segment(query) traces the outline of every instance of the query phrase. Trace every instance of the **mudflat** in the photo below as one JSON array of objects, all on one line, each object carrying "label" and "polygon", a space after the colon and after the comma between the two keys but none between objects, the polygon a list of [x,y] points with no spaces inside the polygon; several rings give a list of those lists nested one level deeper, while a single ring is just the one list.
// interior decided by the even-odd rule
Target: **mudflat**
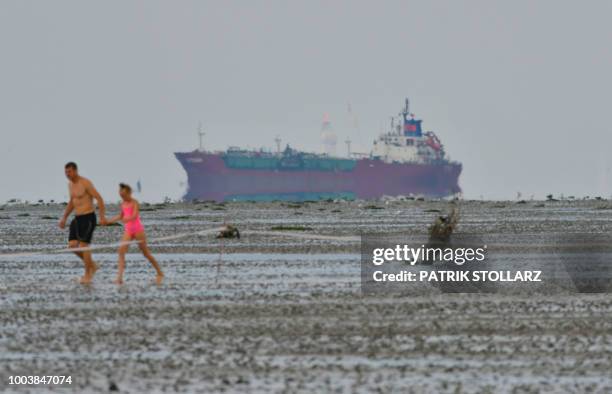
[{"label": "mudflat", "polygon": [[[83,270],[77,258],[68,254],[42,254],[0,259],[0,390],[11,392],[42,391],[106,392],[113,386],[125,392],[416,392],[612,392],[612,298],[607,294],[581,294],[558,286],[536,294],[510,291],[488,294],[447,294],[432,286],[407,294],[362,295],[360,283],[360,243],[283,237],[284,232],[346,236],[367,232],[423,233],[434,217],[447,209],[447,203],[424,201],[355,202],[183,204],[143,205],[142,217],[154,252],[166,274],[166,282],[158,288],[153,282],[155,272],[136,251],[128,257],[125,286],[111,284],[117,267],[114,247],[94,251],[94,259],[102,266],[91,286],[80,286],[75,280]],[[462,201],[459,231],[493,234],[500,240],[527,233],[612,231],[612,211],[607,201],[511,202]],[[56,227],[63,207],[55,205],[0,207],[0,253],[7,254],[62,248],[68,235]],[[9,386],[10,375],[71,375],[71,386]],[[241,230],[241,239],[216,239],[211,235],[189,235],[225,223],[233,223]],[[111,244],[120,240],[120,226],[97,229],[93,245]],[[160,238],[185,234],[173,240],[154,242]],[[278,236],[260,234],[256,231],[278,232]]]}]

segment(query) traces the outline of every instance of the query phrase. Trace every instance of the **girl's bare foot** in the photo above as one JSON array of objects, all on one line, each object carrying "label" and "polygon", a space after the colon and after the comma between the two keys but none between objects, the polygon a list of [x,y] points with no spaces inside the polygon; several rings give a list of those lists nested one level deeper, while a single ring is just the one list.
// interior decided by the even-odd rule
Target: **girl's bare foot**
[{"label": "girl's bare foot", "polygon": [[113,282],[114,284],[121,285],[123,284],[123,278],[116,278]]},{"label": "girl's bare foot", "polygon": [[164,278],[164,275],[162,274],[158,274],[156,277],[155,281],[157,285],[161,285]]}]

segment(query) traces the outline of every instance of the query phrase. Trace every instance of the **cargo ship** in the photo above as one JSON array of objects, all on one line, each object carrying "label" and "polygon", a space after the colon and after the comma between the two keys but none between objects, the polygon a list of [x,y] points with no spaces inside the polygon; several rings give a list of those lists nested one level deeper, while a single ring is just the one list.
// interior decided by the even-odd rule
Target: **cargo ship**
[{"label": "cargo ship", "polygon": [[287,145],[283,150],[277,137],[277,152],[266,150],[249,150],[233,147],[221,152],[213,152],[202,149],[200,132],[200,148],[191,152],[178,152],[174,154],[187,172],[188,182],[184,200],[245,201],[300,201],[326,199],[375,199],[384,196],[418,196],[439,198],[451,196],[461,192],[458,182],[462,167],[461,163],[449,160],[440,140],[433,131],[422,131],[422,121],[409,112],[408,99],[399,115],[399,122],[392,118],[390,129],[380,134],[374,142],[370,153],[350,153],[350,141],[347,157],[339,157],[333,153],[336,137],[326,130],[328,124],[324,121],[322,137],[325,145],[329,148],[326,153],[309,153],[296,150]]}]

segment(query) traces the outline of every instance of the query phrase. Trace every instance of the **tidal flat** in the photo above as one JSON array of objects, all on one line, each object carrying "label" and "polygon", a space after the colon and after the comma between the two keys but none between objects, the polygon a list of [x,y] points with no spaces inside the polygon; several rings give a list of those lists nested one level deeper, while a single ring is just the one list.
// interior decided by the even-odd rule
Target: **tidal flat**
[{"label": "tidal flat", "polygon": [[[336,392],[465,393],[612,392],[612,297],[606,293],[585,294],[557,285],[536,292],[508,291],[479,294],[448,293],[432,286],[401,294],[362,294],[359,241],[308,239],[309,234],[340,236],[392,232],[422,235],[435,217],[449,210],[447,201],[375,201],[371,202],[243,203],[176,203],[143,205],[142,216],[153,250],[167,276],[162,286],[153,284],[154,271],[133,246],[129,255],[124,286],[113,285],[117,259],[114,246],[94,251],[94,259],[101,267],[90,287],[77,284],[83,266],[73,254],[47,253],[65,247],[68,234],[57,227],[62,205],[5,205],[0,210],[0,392],[108,392],[112,388],[131,393],[202,392]],[[531,242],[524,234],[586,233],[612,234],[612,201],[461,202],[460,232],[486,234],[501,242]],[[9,386],[9,375],[71,375],[72,385]],[[113,244],[121,238],[121,227],[99,227],[94,234],[94,245]],[[238,226],[241,239],[217,239],[211,234],[196,234],[228,223]],[[510,248],[504,258],[511,264],[523,258]],[[284,236],[284,231],[305,234],[302,238]]]}]

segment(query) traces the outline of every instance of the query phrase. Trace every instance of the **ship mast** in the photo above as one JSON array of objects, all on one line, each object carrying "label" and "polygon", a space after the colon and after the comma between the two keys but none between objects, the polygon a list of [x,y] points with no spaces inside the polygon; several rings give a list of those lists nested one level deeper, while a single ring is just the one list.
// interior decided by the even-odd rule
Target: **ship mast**
[{"label": "ship mast", "polygon": [[276,144],[277,148],[277,153],[280,154],[281,150],[281,140],[280,136],[277,135],[274,140]]},{"label": "ship mast", "polygon": [[198,129],[199,145],[199,151],[203,151],[203,138],[206,133],[204,132],[203,131],[202,122],[200,121],[198,125]]},{"label": "ship mast", "polygon": [[347,155],[350,159],[351,155],[351,143],[352,141],[347,136],[347,140],[346,138],[345,142],[347,146]]},{"label": "ship mast", "polygon": [[405,107],[403,111],[399,114],[400,120],[400,125],[398,128],[398,134],[402,136],[402,132],[401,127],[405,127],[405,122],[409,113],[409,100],[407,97],[405,100]]}]

